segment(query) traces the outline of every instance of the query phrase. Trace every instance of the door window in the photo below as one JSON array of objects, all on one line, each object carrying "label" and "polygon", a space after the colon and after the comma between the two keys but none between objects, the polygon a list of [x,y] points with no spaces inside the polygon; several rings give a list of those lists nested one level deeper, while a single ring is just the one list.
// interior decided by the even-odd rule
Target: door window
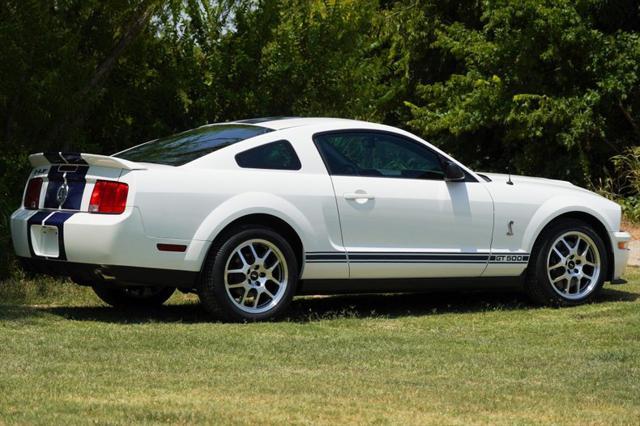
[{"label": "door window", "polygon": [[330,174],[336,175],[399,178],[443,180],[444,174],[439,155],[415,141],[388,133],[365,131],[348,131],[344,132],[334,132],[315,135],[314,140],[324,160]]}]

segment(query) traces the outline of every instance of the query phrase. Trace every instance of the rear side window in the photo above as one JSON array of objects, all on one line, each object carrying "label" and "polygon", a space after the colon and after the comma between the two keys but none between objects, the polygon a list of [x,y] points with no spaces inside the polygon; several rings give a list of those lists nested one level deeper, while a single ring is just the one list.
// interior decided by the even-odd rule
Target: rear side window
[{"label": "rear side window", "polygon": [[148,142],[116,154],[113,156],[136,162],[155,163],[176,166],[182,165],[215,151],[247,139],[272,131],[267,128],[253,125],[235,124],[224,124],[198,128],[167,137]]},{"label": "rear side window", "polygon": [[288,141],[284,140],[278,141],[259,146],[240,153],[235,156],[236,161],[239,166],[245,168],[271,169],[282,170],[301,170],[301,163],[294,149]]}]

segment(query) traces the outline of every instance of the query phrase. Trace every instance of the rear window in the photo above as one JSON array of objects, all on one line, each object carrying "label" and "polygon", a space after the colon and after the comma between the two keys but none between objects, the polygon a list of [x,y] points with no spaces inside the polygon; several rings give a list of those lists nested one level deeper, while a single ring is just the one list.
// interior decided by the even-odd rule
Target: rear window
[{"label": "rear window", "polygon": [[194,129],[170,136],[151,141],[124,151],[114,155],[115,157],[137,162],[155,163],[175,166],[179,166],[188,163],[205,155],[238,142],[273,131],[267,128],[253,125],[229,124],[223,124]]}]

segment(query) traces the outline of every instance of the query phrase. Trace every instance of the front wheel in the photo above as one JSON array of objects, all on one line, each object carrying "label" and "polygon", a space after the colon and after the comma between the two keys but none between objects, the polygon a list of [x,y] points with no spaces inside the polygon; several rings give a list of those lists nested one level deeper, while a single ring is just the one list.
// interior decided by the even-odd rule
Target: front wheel
[{"label": "front wheel", "polygon": [[532,254],[532,263],[529,268],[525,288],[529,296],[536,302],[549,305],[561,306],[582,304],[594,298],[602,288],[607,273],[608,257],[604,242],[596,232],[587,224],[581,221],[568,219],[557,222],[544,231],[541,235]]},{"label": "front wheel", "polygon": [[98,297],[106,303],[115,307],[153,307],[160,306],[170,298],[174,292],[176,288],[168,287],[136,286],[121,287],[102,285],[93,285],[93,290]]},{"label": "front wheel", "polygon": [[297,261],[293,250],[288,242],[272,229],[256,225],[234,229],[222,238],[220,243],[213,247],[202,271],[199,293],[200,300],[208,311],[230,321],[256,321],[270,319],[284,312],[293,296],[298,278]]}]

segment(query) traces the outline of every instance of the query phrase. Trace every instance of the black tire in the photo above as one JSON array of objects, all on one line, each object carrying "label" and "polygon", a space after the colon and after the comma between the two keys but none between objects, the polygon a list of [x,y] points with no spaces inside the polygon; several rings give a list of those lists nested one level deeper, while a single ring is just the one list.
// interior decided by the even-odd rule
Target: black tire
[{"label": "black tire", "polygon": [[151,287],[137,286],[123,287],[103,285],[93,285],[93,290],[100,299],[111,306],[120,308],[149,307],[156,307],[161,305],[169,299],[173,294],[176,288],[170,287]]},{"label": "black tire", "polygon": [[[561,219],[544,229],[535,244],[527,271],[524,288],[530,299],[536,303],[549,306],[574,306],[589,302],[598,295],[601,290],[608,272],[608,255],[605,244],[602,239],[588,223],[575,219]],[[552,252],[554,243],[562,236],[566,236],[570,246],[573,240],[578,245],[577,239],[581,234],[589,238],[593,244],[591,250],[591,260],[596,256],[595,251],[599,257],[599,274],[596,279],[590,280],[586,278],[560,278],[568,272],[584,271],[587,275],[596,273],[595,267],[585,265],[584,259],[577,258],[564,243],[558,242],[556,247],[565,258],[561,258],[557,251]],[[564,266],[560,266],[548,272],[548,264],[559,264],[564,262]],[[583,252],[588,241],[581,237],[582,242],[579,251]],[[576,291],[575,295],[562,295],[568,285],[569,292]],[[561,280],[554,286],[550,278]],[[580,288],[584,288],[584,295],[579,294]]]},{"label": "black tire", "polygon": [[[216,240],[209,253],[202,270],[198,291],[199,297],[206,310],[225,321],[236,322],[252,322],[272,319],[280,315],[286,310],[294,295],[298,279],[298,263],[294,252],[289,242],[272,229],[261,225],[244,225],[230,230]],[[276,285],[275,280],[267,284],[251,280],[249,274],[241,273],[236,275],[243,286],[242,288],[228,290],[225,285],[225,270],[227,263],[238,262],[238,255],[234,253],[236,249],[251,240],[261,240],[266,241],[277,248],[284,260],[283,265],[280,269],[286,283],[281,290],[279,284],[273,294],[277,295],[277,303],[270,308],[267,302],[276,300],[258,292],[266,290],[267,285],[271,286]],[[247,301],[255,300],[252,295],[257,294],[256,309],[265,309],[264,312],[246,312],[251,308],[244,305],[243,301],[250,293],[255,291]],[[253,256],[249,253],[246,260],[250,260]],[[277,258],[270,258],[274,265]],[[258,259],[253,259],[252,267]],[[264,286],[263,290],[257,287]],[[238,306],[244,306],[244,310]],[[260,308],[263,303],[265,307]]]}]

